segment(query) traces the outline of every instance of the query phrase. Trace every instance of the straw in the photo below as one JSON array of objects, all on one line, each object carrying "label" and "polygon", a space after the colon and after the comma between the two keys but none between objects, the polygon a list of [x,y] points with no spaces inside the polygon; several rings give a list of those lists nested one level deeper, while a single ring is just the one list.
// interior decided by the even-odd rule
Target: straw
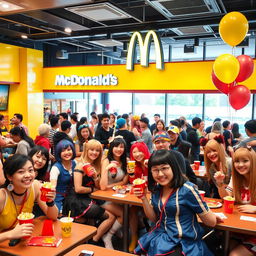
[{"label": "straw", "polygon": [[68,221],[70,219],[71,211],[69,211],[68,214]]}]

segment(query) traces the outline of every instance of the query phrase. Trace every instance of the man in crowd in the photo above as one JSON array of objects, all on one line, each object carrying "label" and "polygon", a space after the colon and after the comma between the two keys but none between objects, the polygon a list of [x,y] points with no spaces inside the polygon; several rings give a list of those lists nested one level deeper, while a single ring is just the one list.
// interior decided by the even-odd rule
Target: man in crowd
[{"label": "man in crowd", "polygon": [[153,134],[153,132],[156,128],[156,124],[159,119],[160,121],[160,114],[155,114],[154,117],[154,125],[153,123],[150,127],[151,134]]},{"label": "man in crowd", "polygon": [[77,135],[77,131],[76,128],[78,121],[77,115],[73,114],[70,116],[71,125],[72,123],[71,128],[71,130],[69,134],[70,138],[71,137],[74,141]]},{"label": "man in crowd", "polygon": [[26,133],[28,135],[29,135],[28,128],[22,123],[23,117],[23,115],[18,113],[15,113],[12,119],[11,120],[11,124],[13,124],[15,128],[16,127],[22,127]]},{"label": "man in crowd", "polygon": [[59,124],[59,117],[55,116],[51,118],[50,121],[51,128],[49,132],[49,138],[48,136],[51,146],[53,156],[54,154],[55,156],[54,146],[53,139],[54,135],[58,132]]},{"label": "man in crowd", "polygon": [[127,153],[129,156],[131,145],[131,143],[134,141],[136,141],[134,134],[127,129],[127,123],[125,119],[123,118],[119,118],[116,122],[116,126],[118,130],[115,134],[115,136],[119,136],[118,135],[122,136],[125,141],[126,141],[127,149]]},{"label": "man in crowd", "polygon": [[144,117],[145,118],[141,118],[139,124],[140,122],[140,126],[142,133],[141,132],[141,136],[137,136],[140,137],[147,146],[149,150],[149,151],[151,154],[153,150],[152,145],[152,135],[148,126],[149,126],[149,122],[148,118]]},{"label": "man in crowd", "polygon": [[173,125],[169,127],[168,132],[168,133],[170,137],[171,149],[177,150],[178,146],[182,140],[179,134],[180,132],[179,128],[176,126]]},{"label": "man in crowd", "polygon": [[194,117],[192,120],[192,127],[187,129],[187,140],[192,144],[191,151],[191,157],[190,162],[193,163],[194,163],[195,160],[199,160],[200,149],[199,138],[197,131],[197,130],[200,126],[201,120],[202,122],[201,118],[197,117]]},{"label": "man in crowd", "polygon": [[100,143],[104,145],[104,149],[108,148],[108,146],[111,141],[114,134],[113,135],[113,130],[114,129],[110,128],[110,117],[108,113],[104,113],[103,115],[102,113],[101,125],[102,126],[98,128],[95,134],[95,139],[96,139],[101,142]]},{"label": "man in crowd", "polygon": [[226,149],[228,146],[232,146],[232,134],[230,130],[231,130],[231,125],[230,121],[226,120],[222,123],[223,129],[223,133],[225,144]]},{"label": "man in crowd", "polygon": [[61,131],[56,132],[53,137],[53,142],[54,150],[59,141],[63,140],[64,139],[68,140],[73,143],[73,141],[69,135],[68,134],[70,133],[71,127],[71,122],[67,120],[63,120],[65,121],[62,121],[61,126]]},{"label": "man in crowd", "polygon": [[244,125],[246,134],[247,134],[249,138],[247,138],[241,141],[236,147],[241,147],[252,146],[255,152],[256,150],[256,120],[248,120]]},{"label": "man in crowd", "polygon": [[185,160],[183,156],[180,152],[170,149],[170,147],[171,141],[169,136],[167,132],[162,131],[157,133],[156,133],[154,137],[153,138],[153,142],[157,151],[158,150],[164,149],[169,150],[174,153],[180,165],[183,172],[184,173],[186,173],[186,169]]}]

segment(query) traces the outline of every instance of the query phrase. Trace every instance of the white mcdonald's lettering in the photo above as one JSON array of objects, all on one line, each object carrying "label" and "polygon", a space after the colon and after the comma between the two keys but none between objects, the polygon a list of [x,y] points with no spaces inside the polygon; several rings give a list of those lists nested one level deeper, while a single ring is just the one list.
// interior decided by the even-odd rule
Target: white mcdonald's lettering
[{"label": "white mcdonald's lettering", "polygon": [[155,47],[156,67],[158,69],[163,70],[164,68],[163,53],[161,41],[157,34],[152,30],[146,34],[146,36],[143,44],[143,40],[141,34],[138,32],[133,33],[133,34],[130,40],[127,57],[126,69],[129,70],[133,70],[134,68],[134,62],[136,46],[137,40],[139,44],[140,56],[140,61],[142,66],[148,67],[149,63],[149,54],[151,42],[152,38],[153,39]]}]

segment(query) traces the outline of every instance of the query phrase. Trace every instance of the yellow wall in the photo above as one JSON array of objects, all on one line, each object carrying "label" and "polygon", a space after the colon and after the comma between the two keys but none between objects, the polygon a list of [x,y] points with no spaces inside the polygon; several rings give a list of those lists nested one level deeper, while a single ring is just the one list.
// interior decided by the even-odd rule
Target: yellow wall
[{"label": "yellow wall", "polygon": [[[217,90],[215,86],[212,83],[211,76],[213,61],[199,61],[196,62],[165,63],[165,70],[158,70],[155,68],[155,64],[151,64],[148,68],[136,65],[134,71],[127,71],[125,65],[88,66],[66,67],[44,68],[43,75],[43,90],[89,90],[98,90],[102,91],[106,90],[137,91],[146,91],[150,90],[161,91],[169,91],[192,90],[200,91],[201,90]],[[114,86],[113,85],[107,86],[102,85],[98,86],[93,85],[89,86],[74,85],[60,86],[55,85],[56,75],[62,75],[69,76],[73,75],[82,76],[97,76],[101,74],[105,75],[112,74],[118,77],[118,85]],[[256,75],[254,71],[252,76],[246,81],[241,84],[243,84],[254,90],[256,89]]]},{"label": "yellow wall", "polygon": [[7,84],[10,83],[10,88],[8,110],[1,114],[8,115],[10,119],[14,113],[21,113],[23,116],[23,122],[29,129],[30,135],[33,139],[38,133],[37,128],[43,121],[43,103],[42,80],[43,58],[43,52],[41,51],[8,45],[4,44],[0,44],[0,81]]}]

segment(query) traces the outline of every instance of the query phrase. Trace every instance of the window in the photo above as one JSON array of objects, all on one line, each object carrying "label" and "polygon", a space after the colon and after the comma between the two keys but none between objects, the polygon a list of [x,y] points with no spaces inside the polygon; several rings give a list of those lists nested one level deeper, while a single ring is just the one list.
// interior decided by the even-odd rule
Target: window
[{"label": "window", "polygon": [[252,118],[252,95],[250,101],[247,106],[246,106],[240,110],[235,110],[230,106],[227,95],[221,94],[206,94],[205,101],[205,115],[210,117],[211,120],[205,120],[206,127],[212,125],[213,120],[218,117],[222,119],[222,122],[226,120],[228,120],[232,123],[238,123],[239,125],[239,132],[244,136],[246,136],[244,129],[244,123]]},{"label": "window", "polygon": [[112,113],[116,112],[121,115],[125,113],[127,114],[130,112],[132,112],[132,93],[109,93],[109,112]]},{"label": "window", "polygon": [[89,113],[93,112],[94,110],[97,113],[102,113],[102,108],[101,93],[89,93]]},{"label": "window", "polygon": [[151,124],[155,121],[153,117],[155,113],[160,114],[162,120],[163,118],[164,120],[165,110],[165,94],[147,93],[135,93],[135,103],[134,110],[135,108],[134,114],[139,115],[143,113],[145,113]]},{"label": "window", "polygon": [[[219,56],[223,54],[232,54],[232,50],[232,47],[225,43],[222,40],[218,41],[206,42],[206,60],[214,60]],[[233,54],[234,55],[236,56],[241,55],[241,48],[235,48],[234,51],[235,51]]]},{"label": "window", "polygon": [[179,118],[181,116],[185,116],[189,123],[195,116],[202,118],[203,102],[203,94],[177,94],[171,93],[173,94],[168,94],[168,124],[170,120],[171,120]]}]

